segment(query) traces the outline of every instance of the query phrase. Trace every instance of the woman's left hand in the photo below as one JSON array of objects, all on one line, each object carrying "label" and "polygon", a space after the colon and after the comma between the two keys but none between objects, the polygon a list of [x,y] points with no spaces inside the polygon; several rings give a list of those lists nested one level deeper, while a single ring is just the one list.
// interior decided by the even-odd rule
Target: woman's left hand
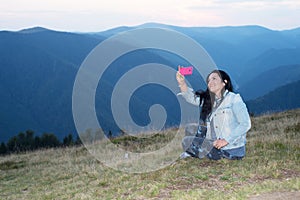
[{"label": "woman's left hand", "polygon": [[219,139],[215,141],[214,142],[213,144],[215,148],[219,149],[229,144],[225,139]]}]

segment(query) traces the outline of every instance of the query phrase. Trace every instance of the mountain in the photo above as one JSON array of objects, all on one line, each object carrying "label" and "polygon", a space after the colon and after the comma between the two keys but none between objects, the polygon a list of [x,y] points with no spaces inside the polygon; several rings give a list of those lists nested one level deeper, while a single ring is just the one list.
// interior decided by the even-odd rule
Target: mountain
[{"label": "mountain", "polygon": [[240,81],[241,85],[245,84],[246,82],[256,77],[258,75],[256,74],[265,73],[268,71],[284,65],[295,65],[300,63],[300,57],[297,55],[300,55],[300,47],[296,47],[294,48],[289,48],[275,49],[273,48],[269,49],[263,53],[256,57],[248,61],[245,65],[246,67],[242,73],[241,77],[244,77],[244,79]]},{"label": "mountain", "polygon": [[[0,31],[0,141],[5,141],[11,136],[30,129],[40,134],[46,132],[55,133],[61,139],[69,133],[76,134],[72,113],[72,94],[75,78],[80,66],[90,52],[99,44],[107,38],[123,31],[139,28],[156,27],[171,29],[186,34],[203,46],[220,68],[225,70],[231,75],[237,90],[247,97],[246,100],[262,96],[277,88],[290,82],[299,80],[299,69],[300,61],[298,57],[300,48],[299,29],[280,31],[271,30],[260,26],[220,27],[181,27],[151,23],[133,27],[118,27],[106,31],[94,33],[80,33],[60,32],[40,27],[36,27],[15,32],[5,31]],[[122,56],[113,62],[105,73],[104,77],[99,81],[95,98],[95,107],[98,120],[105,129],[117,135],[119,130],[114,120],[112,113],[110,100],[114,87],[123,74],[137,66],[147,63],[160,63],[176,69],[178,64],[189,65],[187,61],[171,53],[159,50],[148,49],[135,51]],[[165,88],[154,85],[148,85],[135,91],[130,103],[131,114],[135,122],[142,125],[149,123],[148,111],[152,104],[160,104],[164,106],[169,115],[167,122],[169,126],[176,125],[179,119],[178,100]],[[191,77],[186,77],[196,89],[205,89],[205,82],[194,73]],[[278,95],[282,95],[279,91]]]},{"label": "mountain", "polygon": [[147,24],[142,26],[144,26],[168,28],[185,34],[196,40],[199,44],[203,46],[213,59],[218,66],[223,69],[229,71],[234,80],[238,83],[239,87],[248,81],[252,79],[258,74],[283,65],[289,65],[298,64],[299,62],[300,47],[299,30],[297,29],[282,31],[271,30],[264,27],[254,25],[250,26],[235,26],[213,27],[180,27],[157,24]]},{"label": "mountain", "polygon": [[253,79],[244,84],[239,90],[245,100],[249,100],[257,98],[275,89],[280,86],[286,85],[286,84],[300,80],[300,65],[285,65],[264,72],[259,74]]},{"label": "mountain", "polygon": [[72,118],[71,102],[72,96],[72,89],[75,77],[80,64],[84,58],[99,41],[93,38],[82,35],[52,31],[38,28],[28,31],[12,32],[0,31],[0,63],[1,101],[0,126],[1,130],[0,141],[5,140],[10,136],[26,130],[31,129],[39,133],[48,132],[56,133],[62,136],[67,133],[75,133],[75,130]]},{"label": "mountain", "polygon": [[265,95],[254,100],[247,101],[246,103],[250,112],[256,115],[268,113],[279,112],[281,111],[294,109],[300,107],[300,92],[299,94],[300,81],[297,81],[280,87],[272,91]]},{"label": "mountain", "polygon": [[258,74],[278,67],[284,65],[291,65],[298,64],[300,61],[299,53],[300,55],[300,33],[299,29],[286,30],[282,31],[271,30],[257,25],[241,26],[208,27],[181,27],[155,23],[148,23],[133,27],[119,27],[96,34],[105,37],[111,36],[121,32],[131,30],[137,28],[147,28],[152,27],[169,29],[183,33],[192,38],[205,48],[217,65],[217,66],[230,72],[235,82],[239,83],[237,87],[240,87],[248,81],[254,78]]}]

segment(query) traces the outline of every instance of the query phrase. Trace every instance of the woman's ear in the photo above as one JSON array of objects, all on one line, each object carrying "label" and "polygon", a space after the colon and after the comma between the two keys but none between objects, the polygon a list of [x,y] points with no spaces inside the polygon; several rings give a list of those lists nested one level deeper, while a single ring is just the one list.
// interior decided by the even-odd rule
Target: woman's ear
[{"label": "woman's ear", "polygon": [[227,80],[225,78],[224,83],[227,84]]}]

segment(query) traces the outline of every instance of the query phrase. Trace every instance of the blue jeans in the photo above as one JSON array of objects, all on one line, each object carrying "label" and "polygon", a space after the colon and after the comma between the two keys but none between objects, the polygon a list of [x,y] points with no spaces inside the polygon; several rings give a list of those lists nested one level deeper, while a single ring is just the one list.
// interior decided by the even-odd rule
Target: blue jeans
[{"label": "blue jeans", "polygon": [[224,158],[232,160],[241,160],[244,156],[245,148],[244,146],[234,149],[224,150],[213,147],[213,141],[203,138],[205,137],[189,136],[185,136],[182,141],[182,146],[185,152],[189,153],[192,156],[198,158],[202,158],[206,157],[212,160],[220,160],[218,159]]}]

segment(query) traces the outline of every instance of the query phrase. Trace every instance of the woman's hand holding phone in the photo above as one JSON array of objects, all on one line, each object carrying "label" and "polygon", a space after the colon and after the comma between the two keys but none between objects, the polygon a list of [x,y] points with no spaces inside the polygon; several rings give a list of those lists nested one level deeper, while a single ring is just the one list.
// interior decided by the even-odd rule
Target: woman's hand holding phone
[{"label": "woman's hand holding phone", "polygon": [[178,69],[178,70],[176,74],[176,79],[178,83],[181,90],[181,92],[183,92],[187,91],[187,86],[186,84],[184,75],[180,73],[180,72],[182,68],[179,64]]}]

